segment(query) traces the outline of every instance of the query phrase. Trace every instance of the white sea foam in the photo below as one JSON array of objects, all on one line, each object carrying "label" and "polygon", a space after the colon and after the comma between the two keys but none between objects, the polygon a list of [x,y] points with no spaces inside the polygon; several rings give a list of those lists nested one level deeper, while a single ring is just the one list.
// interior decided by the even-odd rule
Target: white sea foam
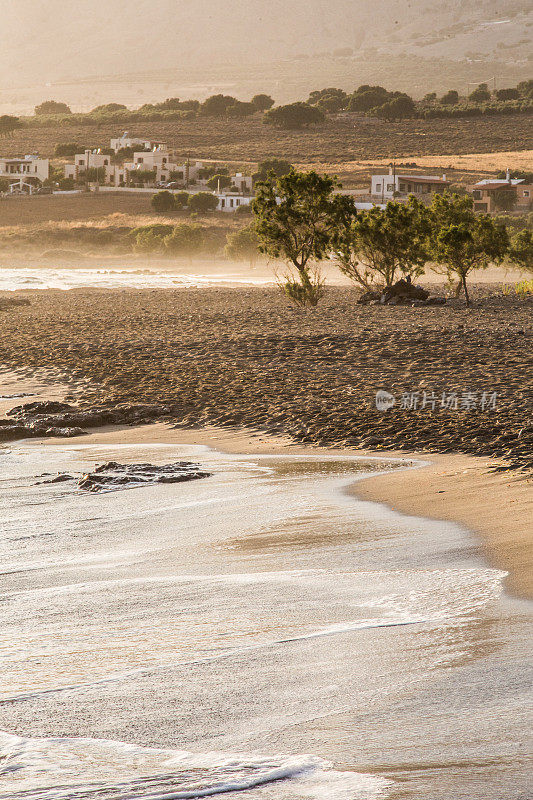
[{"label": "white sea foam", "polygon": [[92,800],[184,800],[245,791],[283,781],[285,797],[345,800],[367,800],[382,796],[389,783],[381,778],[353,772],[336,772],[326,761],[310,755],[268,757],[253,755],[209,752],[197,754],[175,750],[143,747],[123,742],[85,738],[25,738],[0,732],[0,800],[73,800]]},{"label": "white sea foam", "polygon": [[142,289],[147,288],[191,288],[207,286],[273,285],[273,280],[268,278],[245,278],[240,274],[224,273],[211,275],[199,274],[184,274],[153,270],[80,268],[71,269],[67,267],[58,269],[41,267],[37,268],[11,268],[5,267],[0,270],[0,291],[15,291],[21,289],[53,289],[66,290],[78,288],[97,288],[101,289],[130,288]]}]

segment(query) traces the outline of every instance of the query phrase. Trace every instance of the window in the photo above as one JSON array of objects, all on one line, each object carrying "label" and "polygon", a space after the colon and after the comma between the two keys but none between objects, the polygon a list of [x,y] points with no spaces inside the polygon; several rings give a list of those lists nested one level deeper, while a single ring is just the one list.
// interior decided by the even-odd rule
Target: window
[{"label": "window", "polygon": [[401,192],[405,192],[406,190],[406,185],[405,183],[401,183],[400,186],[400,190]]},{"label": "window", "polygon": [[477,200],[481,199],[482,195],[482,192],[479,190],[474,190],[473,193],[473,198]]},{"label": "window", "polygon": [[137,163],[141,164],[143,163],[143,159],[142,157],[138,157],[137,159]]},{"label": "window", "polygon": [[530,191],[528,190],[524,190],[523,192],[523,196],[526,197],[530,197]]},{"label": "window", "polygon": [[80,159],[79,162],[78,162],[80,166],[83,166],[85,163],[84,159]]},{"label": "window", "polygon": [[392,192],[390,191],[394,191],[394,184],[387,184],[387,191]]},{"label": "window", "polygon": [[381,183],[377,183],[379,184],[376,184],[376,191],[377,193],[381,192]]}]

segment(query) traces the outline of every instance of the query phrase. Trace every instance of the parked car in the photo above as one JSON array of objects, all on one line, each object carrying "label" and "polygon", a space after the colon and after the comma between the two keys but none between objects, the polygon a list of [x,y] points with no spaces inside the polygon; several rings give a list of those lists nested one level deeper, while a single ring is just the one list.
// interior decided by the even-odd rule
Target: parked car
[{"label": "parked car", "polygon": [[164,183],[164,188],[175,190],[183,188],[182,184],[176,181],[172,181],[165,184]]}]

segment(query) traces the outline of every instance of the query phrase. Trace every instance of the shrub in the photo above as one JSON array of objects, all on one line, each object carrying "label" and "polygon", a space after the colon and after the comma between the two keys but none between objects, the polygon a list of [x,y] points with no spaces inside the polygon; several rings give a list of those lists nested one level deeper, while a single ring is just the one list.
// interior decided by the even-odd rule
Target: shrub
[{"label": "shrub", "polygon": [[174,227],[173,231],[164,238],[164,245],[168,251],[176,255],[192,256],[200,251],[203,243],[203,230],[201,226],[182,223]]},{"label": "shrub", "polygon": [[70,108],[66,103],[50,100],[46,101],[35,107],[34,112],[36,116],[59,115],[69,115],[72,113]]},{"label": "shrub", "polygon": [[189,195],[188,204],[191,211],[201,213],[213,212],[217,207],[218,203],[218,198],[213,194],[206,192],[201,192]]},{"label": "shrub", "polygon": [[247,260],[254,263],[259,254],[259,241],[254,222],[227,236],[227,241],[225,249],[225,254],[227,258],[238,260]]},{"label": "shrub", "polygon": [[165,213],[169,212],[175,208],[175,199],[173,194],[168,191],[160,191],[152,196],[151,203],[152,208],[158,213]]},{"label": "shrub", "polygon": [[70,157],[80,153],[84,152],[85,148],[75,143],[60,143],[56,145],[54,152],[56,156],[65,157]]},{"label": "shrub", "polygon": [[455,90],[450,90],[445,93],[441,99],[441,104],[446,105],[456,105],[459,101],[459,93]]},{"label": "shrub", "polygon": [[263,112],[271,108],[274,104],[273,98],[266,94],[256,94],[252,99],[252,103],[257,111]]},{"label": "shrub", "polygon": [[302,102],[298,102],[290,104],[276,107],[271,109],[265,113],[263,121],[268,124],[272,124],[282,128],[291,129],[299,129],[308,125],[323,122],[325,118],[323,113],[317,108]]}]

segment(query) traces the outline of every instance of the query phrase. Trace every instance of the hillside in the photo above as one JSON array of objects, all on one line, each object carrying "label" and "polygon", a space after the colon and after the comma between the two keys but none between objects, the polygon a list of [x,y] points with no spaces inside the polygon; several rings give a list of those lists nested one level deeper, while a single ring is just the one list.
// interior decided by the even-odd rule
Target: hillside
[{"label": "hillside", "polygon": [[261,0],[198,0],[193,4],[180,0],[137,0],[136,4],[115,0],[106,9],[94,0],[79,0],[74,5],[52,0],[37,7],[34,0],[9,0],[4,11],[3,31],[11,31],[0,47],[0,70],[3,77],[0,107],[23,111],[46,95],[65,100],[79,107],[104,100],[130,102],[159,99],[169,93],[200,97],[218,88],[240,94],[267,89],[280,101],[299,98],[305,91],[334,81],[348,90],[361,82],[388,82],[412,92],[444,88],[452,81],[461,90],[469,83],[494,78],[501,84],[529,76],[532,64],[531,34],[533,23],[533,10],[529,0],[508,0],[503,8],[499,0],[482,0],[475,4],[462,0],[371,0],[290,0],[273,0],[267,5]]}]

